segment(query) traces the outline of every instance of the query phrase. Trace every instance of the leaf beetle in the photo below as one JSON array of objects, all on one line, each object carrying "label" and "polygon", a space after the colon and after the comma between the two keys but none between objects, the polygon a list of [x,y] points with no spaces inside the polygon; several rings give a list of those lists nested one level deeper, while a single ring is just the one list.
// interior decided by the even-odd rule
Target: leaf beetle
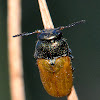
[{"label": "leaf beetle", "polygon": [[35,49],[34,57],[37,61],[38,69],[39,67],[40,76],[42,83],[45,89],[49,95],[56,97],[62,97],[67,95],[70,94],[73,83],[73,70],[71,62],[71,60],[73,57],[71,54],[71,49],[70,49],[66,39],[62,37],[64,36],[63,35],[61,31],[62,30],[66,28],[69,28],[81,23],[83,23],[86,21],[84,20],[80,20],[82,21],[75,22],[66,26],[61,26],[57,28],[51,29],[36,30],[35,32],[29,33],[24,33],[15,35],[12,37],[25,36],[31,35],[38,32],[37,37],[38,38]]}]

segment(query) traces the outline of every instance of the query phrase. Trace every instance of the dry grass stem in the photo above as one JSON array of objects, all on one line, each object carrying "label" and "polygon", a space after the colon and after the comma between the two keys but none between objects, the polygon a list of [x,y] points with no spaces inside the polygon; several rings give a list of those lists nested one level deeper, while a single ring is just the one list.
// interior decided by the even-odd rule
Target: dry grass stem
[{"label": "dry grass stem", "polygon": [[73,86],[70,94],[67,98],[67,100],[78,100],[78,97],[75,90],[74,86]]},{"label": "dry grass stem", "polygon": [[42,19],[45,30],[46,29],[54,28],[54,26],[51,18],[50,15],[47,5],[45,0],[38,0],[39,5]]},{"label": "dry grass stem", "polygon": [[7,19],[8,23],[7,21],[8,27],[8,51],[9,67],[9,72],[10,82],[11,96],[11,100],[25,100],[24,86],[23,77],[22,61],[21,46],[21,38],[14,38],[12,37],[13,35],[21,33],[21,0],[8,0],[8,14]]},{"label": "dry grass stem", "polygon": [[[52,22],[48,8],[45,0],[38,0],[39,5],[42,19],[45,30],[46,29],[54,28],[53,22]],[[78,97],[74,88],[74,87],[73,85],[72,90],[70,94],[67,98],[69,100],[78,100]]]}]

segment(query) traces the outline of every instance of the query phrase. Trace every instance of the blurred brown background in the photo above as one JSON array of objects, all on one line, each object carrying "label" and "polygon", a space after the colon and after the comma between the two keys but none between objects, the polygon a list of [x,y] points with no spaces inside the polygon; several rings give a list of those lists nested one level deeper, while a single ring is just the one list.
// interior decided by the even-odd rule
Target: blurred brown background
[{"label": "blurred brown background", "polygon": [[[63,30],[64,36],[66,38],[67,38],[69,45],[72,50],[72,55],[75,57],[73,61],[73,67],[75,67],[74,77],[74,85],[76,89],[78,96],[80,100],[100,100],[100,90],[99,92],[100,86],[100,1],[98,0],[83,0],[47,0],[48,5],[54,25],[57,27],[63,25],[67,25],[75,21],[79,21],[79,20],[83,19],[87,20],[85,24],[81,24],[72,28]],[[25,37],[22,39],[23,45],[22,47],[23,57],[24,79],[25,83],[26,100],[66,100],[66,97],[60,98],[55,98],[48,95],[44,89],[40,80],[40,78],[38,68],[36,64],[36,61],[33,56],[34,52],[35,45],[37,40],[36,38],[37,38],[36,34],[31,36]],[[7,49],[7,1],[5,0],[0,0],[0,100],[12,100],[10,99],[9,80],[8,70]],[[43,29],[43,27],[40,14],[37,0],[22,0],[22,32],[31,32],[37,29]]]}]

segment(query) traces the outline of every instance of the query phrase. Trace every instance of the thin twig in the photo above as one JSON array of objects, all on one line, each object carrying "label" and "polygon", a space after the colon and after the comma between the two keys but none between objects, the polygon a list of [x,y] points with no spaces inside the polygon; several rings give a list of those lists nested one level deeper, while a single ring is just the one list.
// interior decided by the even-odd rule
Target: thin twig
[{"label": "thin twig", "polygon": [[[39,5],[42,19],[45,30],[46,29],[54,28],[53,22],[52,22],[48,8],[45,0],[38,0]],[[74,88],[74,87],[73,85],[70,95],[66,98],[69,100],[78,100],[78,97]]]},{"label": "thin twig", "polygon": [[67,100],[78,100],[78,97],[75,90],[74,86],[73,85],[71,92],[67,98]]},{"label": "thin twig", "polygon": [[45,30],[46,29],[54,28],[54,26],[51,18],[50,15],[47,5],[45,0],[38,0],[39,5],[42,19]]},{"label": "thin twig", "polygon": [[9,66],[9,70],[10,82],[11,96],[11,100],[25,100],[24,86],[23,77],[22,61],[21,46],[21,38],[15,38],[11,37],[15,34],[17,34],[21,33],[21,0],[8,0],[8,14],[7,18],[8,24],[8,52]]}]

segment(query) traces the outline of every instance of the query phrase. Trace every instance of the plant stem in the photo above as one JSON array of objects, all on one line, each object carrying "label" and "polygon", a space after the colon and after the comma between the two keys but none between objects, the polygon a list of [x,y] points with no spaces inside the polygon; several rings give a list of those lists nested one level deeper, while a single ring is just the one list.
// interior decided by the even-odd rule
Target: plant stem
[{"label": "plant stem", "polygon": [[54,28],[54,26],[51,18],[50,15],[47,5],[45,0],[38,0],[39,5],[42,19],[43,23],[45,29],[49,29]]},{"label": "plant stem", "polygon": [[71,92],[67,98],[67,100],[78,100],[78,97],[75,90],[74,86],[73,85]]},{"label": "plant stem", "polygon": [[14,38],[12,37],[13,35],[21,33],[21,0],[8,0],[8,14],[7,18],[8,32],[8,51],[9,67],[9,74],[10,82],[11,96],[11,100],[25,100],[24,86],[23,77],[22,61],[21,45],[21,40],[20,36],[19,38]]},{"label": "plant stem", "polygon": [[[39,5],[42,19],[45,30],[46,29],[54,28],[53,22],[52,22],[48,8],[46,2],[46,0],[38,0]],[[71,92],[69,96],[67,96],[67,100],[78,100],[78,97],[75,90],[75,89],[73,85]]]}]

